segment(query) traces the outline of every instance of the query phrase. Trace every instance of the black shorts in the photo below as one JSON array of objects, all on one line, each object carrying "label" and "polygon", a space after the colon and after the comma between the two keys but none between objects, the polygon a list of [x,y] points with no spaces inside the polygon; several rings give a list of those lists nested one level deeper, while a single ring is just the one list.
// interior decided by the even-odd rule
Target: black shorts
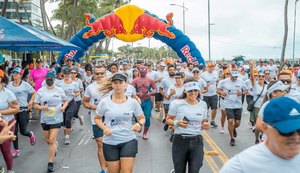
[{"label": "black shorts", "polygon": [[203,100],[206,102],[208,110],[209,108],[213,109],[217,109],[218,103],[218,95],[213,95],[215,96],[203,96]]},{"label": "black shorts", "polygon": [[58,128],[58,129],[63,126],[63,123],[61,122],[62,123],[52,124],[41,123],[41,125],[44,131],[49,131],[50,129],[54,129]]},{"label": "black shorts", "polygon": [[138,151],[138,141],[135,139],[132,140],[128,142],[124,143],[123,143],[116,145],[111,145],[103,143],[103,149],[105,160],[109,162],[116,161],[120,160],[120,158],[125,157],[135,157]]},{"label": "black shorts", "polygon": [[96,125],[92,125],[93,133],[94,138],[96,139],[102,137],[103,137],[103,130]]},{"label": "black shorts", "polygon": [[241,120],[242,110],[242,108],[232,109],[225,108],[227,119],[230,119]]},{"label": "black shorts", "polygon": [[168,113],[170,104],[164,104],[164,108],[166,116]]},{"label": "black shorts", "polygon": [[155,95],[155,101],[163,101],[163,95],[159,93],[155,93],[154,97]]}]

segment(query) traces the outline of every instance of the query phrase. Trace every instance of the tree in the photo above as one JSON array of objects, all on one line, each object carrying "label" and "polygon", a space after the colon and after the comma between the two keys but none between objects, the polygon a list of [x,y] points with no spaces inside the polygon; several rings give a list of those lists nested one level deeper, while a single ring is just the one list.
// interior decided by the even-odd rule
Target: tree
[{"label": "tree", "polygon": [[132,47],[128,44],[123,46],[118,47],[118,51],[119,51],[125,55],[127,57],[129,57],[132,52]]},{"label": "tree", "polygon": [[4,0],[2,9],[1,13],[2,14],[0,15],[4,17],[6,13],[7,6],[8,2],[8,0]]},{"label": "tree", "polygon": [[284,62],[285,54],[287,40],[288,34],[288,4],[289,0],[287,0],[285,1],[284,14],[284,34],[283,43],[281,55],[281,63],[283,63]]}]

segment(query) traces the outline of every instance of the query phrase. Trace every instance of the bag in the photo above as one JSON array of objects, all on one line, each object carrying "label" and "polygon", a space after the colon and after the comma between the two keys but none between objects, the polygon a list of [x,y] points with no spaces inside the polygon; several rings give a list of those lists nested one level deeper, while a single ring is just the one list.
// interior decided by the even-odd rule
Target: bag
[{"label": "bag", "polygon": [[260,94],[258,96],[255,101],[253,100],[249,102],[251,103],[248,103],[247,108],[248,111],[251,112],[254,110],[254,106],[256,102],[262,94],[264,90],[265,85],[264,85],[262,90]]}]

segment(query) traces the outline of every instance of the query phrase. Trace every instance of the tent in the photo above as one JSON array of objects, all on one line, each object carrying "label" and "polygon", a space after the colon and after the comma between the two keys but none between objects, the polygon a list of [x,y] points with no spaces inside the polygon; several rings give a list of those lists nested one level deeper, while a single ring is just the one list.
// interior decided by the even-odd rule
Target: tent
[{"label": "tent", "polygon": [[14,51],[20,52],[49,51],[53,51],[74,50],[81,50],[81,48],[61,39],[43,31],[41,31],[30,26],[20,25],[0,16],[0,49],[4,49]]}]

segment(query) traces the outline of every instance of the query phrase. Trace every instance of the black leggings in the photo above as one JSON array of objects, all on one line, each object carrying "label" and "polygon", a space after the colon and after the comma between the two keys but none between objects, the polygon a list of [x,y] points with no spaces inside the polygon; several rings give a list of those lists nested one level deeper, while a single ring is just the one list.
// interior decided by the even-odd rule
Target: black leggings
[{"label": "black leggings", "polygon": [[75,103],[74,99],[71,101],[70,101],[64,113],[63,112],[64,123],[64,127],[69,128],[71,128],[71,122],[74,116],[74,115],[76,112],[78,106],[76,102]]},{"label": "black leggings", "polygon": [[18,142],[18,131],[20,127],[20,133],[24,136],[32,137],[30,136],[32,136],[31,132],[27,129],[29,121],[29,113],[27,111],[23,111],[21,112],[20,112],[16,114],[15,115],[15,119],[16,121],[14,135],[16,136],[16,140],[13,141],[14,148],[17,150],[19,149]]},{"label": "black leggings", "polygon": [[194,137],[182,137],[182,135],[175,134],[172,147],[172,154],[173,162],[175,170],[175,173],[185,173],[186,171],[186,165],[188,162],[188,173],[199,173],[200,168],[202,167],[204,154],[203,147],[203,139],[201,135]]}]

